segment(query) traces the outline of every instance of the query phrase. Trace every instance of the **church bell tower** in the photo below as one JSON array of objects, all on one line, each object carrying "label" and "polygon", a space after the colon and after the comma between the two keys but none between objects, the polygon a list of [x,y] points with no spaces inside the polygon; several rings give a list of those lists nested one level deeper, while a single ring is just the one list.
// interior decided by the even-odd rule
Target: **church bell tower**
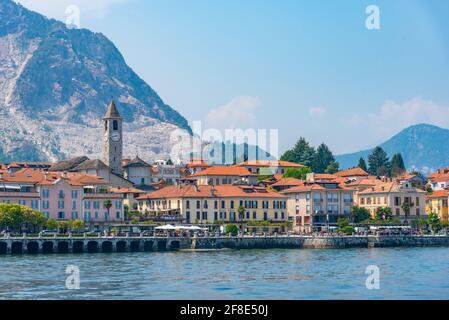
[{"label": "church bell tower", "polygon": [[112,100],[108,107],[107,111],[104,117],[104,136],[103,157],[105,164],[109,166],[114,174],[121,175],[123,171],[122,167],[123,147],[122,133],[123,133],[122,129],[123,120],[119,113],[117,109],[114,101]]}]

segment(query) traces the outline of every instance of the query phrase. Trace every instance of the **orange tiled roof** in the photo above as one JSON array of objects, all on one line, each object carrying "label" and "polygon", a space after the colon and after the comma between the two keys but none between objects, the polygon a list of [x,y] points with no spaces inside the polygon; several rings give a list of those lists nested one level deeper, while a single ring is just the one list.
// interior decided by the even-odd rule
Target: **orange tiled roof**
[{"label": "orange tiled roof", "polygon": [[195,160],[193,161],[188,164],[187,165],[188,168],[201,167],[211,167],[211,165],[202,160]]},{"label": "orange tiled roof", "polygon": [[439,198],[443,197],[447,198],[449,195],[449,190],[437,190],[439,191],[434,191],[433,193],[429,195],[429,198]]},{"label": "orange tiled roof", "polygon": [[[216,186],[204,185],[197,186],[193,185],[187,185],[185,186],[169,186],[138,198],[139,200],[156,199],[179,198],[223,198],[227,197],[248,198],[256,197],[257,198],[277,198],[284,199],[287,197],[272,191],[264,189],[256,188],[245,186],[220,185]],[[245,190],[249,191],[251,192],[245,192]]]},{"label": "orange tiled roof", "polygon": [[112,188],[111,191],[113,193],[143,193],[141,194],[147,193],[144,191],[139,189],[133,188]]},{"label": "orange tiled roof", "polygon": [[299,179],[293,178],[289,177],[291,178],[282,178],[270,186],[273,187],[278,187],[293,186],[297,186],[304,185],[305,181]]},{"label": "orange tiled roof", "polygon": [[212,175],[213,176],[217,175],[224,176],[239,176],[243,177],[247,176],[251,176],[255,175],[253,174],[247,169],[243,167],[237,166],[212,166],[200,172],[198,172],[190,176],[191,177],[206,176]]},{"label": "orange tiled roof", "polygon": [[325,187],[323,184],[319,183],[306,183],[302,185],[290,188],[281,192],[282,193],[291,193],[308,191],[317,190],[351,190],[346,188],[343,185],[336,182],[330,182],[331,183],[335,183],[336,187],[335,188]]},{"label": "orange tiled roof", "polygon": [[44,185],[50,185],[54,183],[59,179],[65,179],[69,184],[77,186],[81,186],[93,184],[94,185],[105,185],[110,184],[102,178],[97,176],[91,175],[72,172],[68,173],[60,172],[54,172],[44,173],[44,172],[31,169],[22,169],[14,173],[8,173],[2,172],[0,179],[0,183],[5,182],[20,183],[24,183]]},{"label": "orange tiled roof", "polygon": [[[382,182],[367,188],[362,191],[359,192],[359,194],[383,193],[396,192],[401,192],[399,184],[395,182]],[[411,188],[413,189],[418,193],[424,193],[426,192],[422,190],[417,188]]]},{"label": "orange tiled roof", "polygon": [[369,174],[365,171],[362,169],[358,167],[354,168],[340,171],[334,174],[337,176],[340,177],[362,176],[369,176]]}]

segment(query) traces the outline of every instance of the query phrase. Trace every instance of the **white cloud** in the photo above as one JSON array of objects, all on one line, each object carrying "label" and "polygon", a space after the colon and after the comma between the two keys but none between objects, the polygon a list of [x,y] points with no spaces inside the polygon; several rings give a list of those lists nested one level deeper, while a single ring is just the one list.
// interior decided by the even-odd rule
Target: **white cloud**
[{"label": "white cloud", "polygon": [[111,5],[112,5],[128,1],[130,0],[15,0],[20,4],[29,9],[45,15],[50,18],[54,18],[63,21],[65,21],[67,17],[66,10],[69,6],[74,5],[78,7],[81,13],[81,21],[82,19],[82,15],[85,14],[90,16],[101,17],[105,16]]},{"label": "white cloud", "polygon": [[208,128],[212,128],[220,130],[227,129],[245,129],[253,127],[256,125],[256,113],[257,109],[260,104],[260,100],[258,97],[246,96],[237,96],[226,104],[210,111],[206,117],[206,125]]},{"label": "white cloud", "polygon": [[313,107],[309,109],[309,115],[314,118],[319,118],[325,116],[327,112],[326,109],[325,109],[321,107]]},{"label": "white cloud", "polygon": [[368,129],[373,133],[378,132],[383,138],[387,138],[405,128],[411,125],[422,123],[432,124],[449,129],[449,106],[443,106],[431,100],[426,100],[420,97],[416,97],[401,103],[389,100],[384,103],[376,113],[372,113],[365,116],[359,114],[355,114],[345,119],[345,122],[355,126],[359,126]]}]

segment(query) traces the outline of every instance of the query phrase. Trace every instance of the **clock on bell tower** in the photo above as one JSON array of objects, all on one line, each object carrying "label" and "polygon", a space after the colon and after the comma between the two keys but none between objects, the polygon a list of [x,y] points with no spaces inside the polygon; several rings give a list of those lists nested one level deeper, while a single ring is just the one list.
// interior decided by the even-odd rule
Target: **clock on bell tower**
[{"label": "clock on bell tower", "polygon": [[112,172],[118,175],[122,175],[122,162],[123,152],[122,129],[123,120],[119,113],[117,109],[114,101],[112,100],[108,107],[107,111],[104,117],[104,137],[103,156],[105,164],[111,168]]}]

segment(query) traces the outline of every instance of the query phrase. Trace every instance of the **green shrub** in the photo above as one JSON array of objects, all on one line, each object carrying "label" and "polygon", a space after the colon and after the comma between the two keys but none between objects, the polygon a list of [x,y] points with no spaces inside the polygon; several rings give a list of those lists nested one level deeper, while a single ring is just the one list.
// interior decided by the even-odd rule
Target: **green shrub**
[{"label": "green shrub", "polygon": [[354,234],[355,230],[354,227],[348,225],[346,226],[345,226],[337,230],[339,233],[343,233],[347,235],[351,235]]},{"label": "green shrub", "polygon": [[237,236],[238,234],[239,229],[238,229],[237,225],[234,224],[230,224],[226,226],[226,232],[227,234],[231,234],[233,236]]}]

